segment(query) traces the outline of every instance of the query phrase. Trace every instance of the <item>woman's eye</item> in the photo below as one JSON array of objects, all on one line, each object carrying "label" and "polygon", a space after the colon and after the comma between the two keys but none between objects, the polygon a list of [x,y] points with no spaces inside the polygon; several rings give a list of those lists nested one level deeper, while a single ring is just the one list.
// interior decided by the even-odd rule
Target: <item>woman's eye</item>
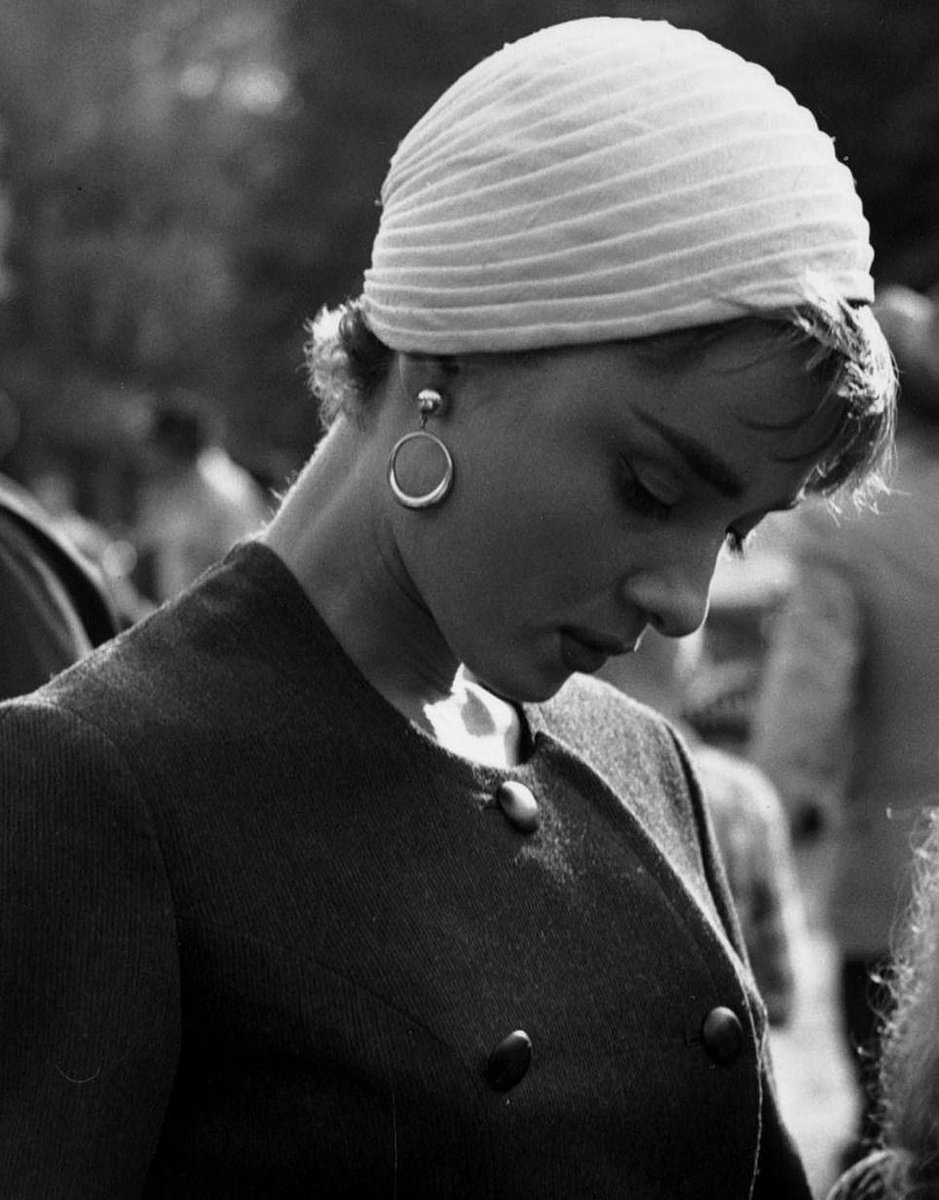
[{"label": "woman's eye", "polygon": [[671,498],[667,499],[653,491],[646,485],[628,462],[621,460],[619,475],[619,485],[621,493],[629,505],[636,511],[644,515],[659,517],[667,516],[675,504]]},{"label": "woman's eye", "polygon": [[738,558],[744,558],[746,555],[746,537],[740,534],[733,529],[729,529],[725,536],[725,545],[731,555]]}]

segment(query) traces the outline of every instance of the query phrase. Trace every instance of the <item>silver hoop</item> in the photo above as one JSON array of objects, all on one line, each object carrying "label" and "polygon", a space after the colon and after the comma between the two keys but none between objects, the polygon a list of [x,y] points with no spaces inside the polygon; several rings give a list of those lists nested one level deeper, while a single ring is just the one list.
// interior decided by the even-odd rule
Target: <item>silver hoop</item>
[{"label": "silver hoop", "polygon": [[[388,481],[393,494],[399,503],[410,509],[422,509],[436,505],[446,497],[452,485],[454,466],[450,452],[439,437],[423,429],[407,433],[396,442],[390,454],[388,466]],[[408,443],[417,439],[423,439],[432,442],[442,453],[446,464],[443,477],[432,489],[425,493],[417,495],[409,494],[401,488],[396,475],[396,459],[401,449]]]}]

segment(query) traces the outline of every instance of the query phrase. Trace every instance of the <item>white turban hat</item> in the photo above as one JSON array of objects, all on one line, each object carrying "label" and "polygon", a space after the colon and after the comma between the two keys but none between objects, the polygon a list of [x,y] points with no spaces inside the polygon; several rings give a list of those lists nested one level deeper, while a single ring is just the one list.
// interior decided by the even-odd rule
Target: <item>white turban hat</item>
[{"label": "white turban hat", "polygon": [[699,34],[661,21],[598,17],[555,25],[504,47],[456,80],[397,147],[383,188],[381,220],[364,286],[365,317],[378,337],[395,350],[444,354],[507,351],[632,338],[739,317],[755,310],[785,309],[810,299],[871,302],[869,229],[851,176],[810,114],[764,70]]}]

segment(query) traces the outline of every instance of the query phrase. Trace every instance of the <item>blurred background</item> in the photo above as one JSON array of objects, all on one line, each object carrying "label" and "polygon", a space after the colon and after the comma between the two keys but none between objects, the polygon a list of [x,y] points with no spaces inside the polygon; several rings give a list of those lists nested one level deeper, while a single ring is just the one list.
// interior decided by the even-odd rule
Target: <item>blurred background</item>
[{"label": "blurred background", "polygon": [[[238,535],[221,510],[250,523],[313,451],[320,427],[301,372],[304,324],[320,307],[358,293],[377,222],[379,187],[398,139],[445,87],[485,54],[548,23],[590,15],[657,17],[700,30],[766,67],[815,113],[855,176],[872,228],[877,284],[902,283],[930,293],[939,275],[939,7],[935,0],[669,0],[599,4],[567,0],[121,0],[2,0],[0,7],[0,472],[27,486],[126,595],[121,602],[127,621],[179,588],[199,564],[182,558],[154,566],[153,546],[182,540],[183,526],[217,506],[221,544]],[[819,911],[828,873],[823,850],[798,855],[807,922],[794,956],[799,981],[794,1017],[776,1036],[782,1097],[820,1195],[835,1171],[838,1149],[853,1123],[856,1097],[833,1026],[830,946]],[[712,741],[738,715],[724,688],[719,704],[701,700],[702,734]]]}]

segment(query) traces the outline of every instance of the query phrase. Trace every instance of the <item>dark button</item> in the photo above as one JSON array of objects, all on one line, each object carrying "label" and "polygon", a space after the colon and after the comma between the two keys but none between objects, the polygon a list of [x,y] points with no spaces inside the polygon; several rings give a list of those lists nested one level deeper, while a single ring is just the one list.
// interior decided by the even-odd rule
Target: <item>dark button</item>
[{"label": "dark button", "polygon": [[490,1054],[485,1071],[486,1078],[491,1087],[498,1091],[508,1091],[520,1082],[529,1069],[532,1056],[532,1042],[524,1030],[515,1030],[500,1042]]},{"label": "dark button", "polygon": [[735,1013],[727,1007],[719,1006],[711,1010],[702,1024],[702,1038],[706,1052],[714,1062],[723,1065],[728,1065],[736,1059],[744,1046],[744,1032],[740,1021]]},{"label": "dark button", "polygon": [[508,779],[499,785],[496,796],[498,802],[507,820],[522,833],[531,834],[537,829],[539,822],[539,807],[531,790],[523,784]]}]

